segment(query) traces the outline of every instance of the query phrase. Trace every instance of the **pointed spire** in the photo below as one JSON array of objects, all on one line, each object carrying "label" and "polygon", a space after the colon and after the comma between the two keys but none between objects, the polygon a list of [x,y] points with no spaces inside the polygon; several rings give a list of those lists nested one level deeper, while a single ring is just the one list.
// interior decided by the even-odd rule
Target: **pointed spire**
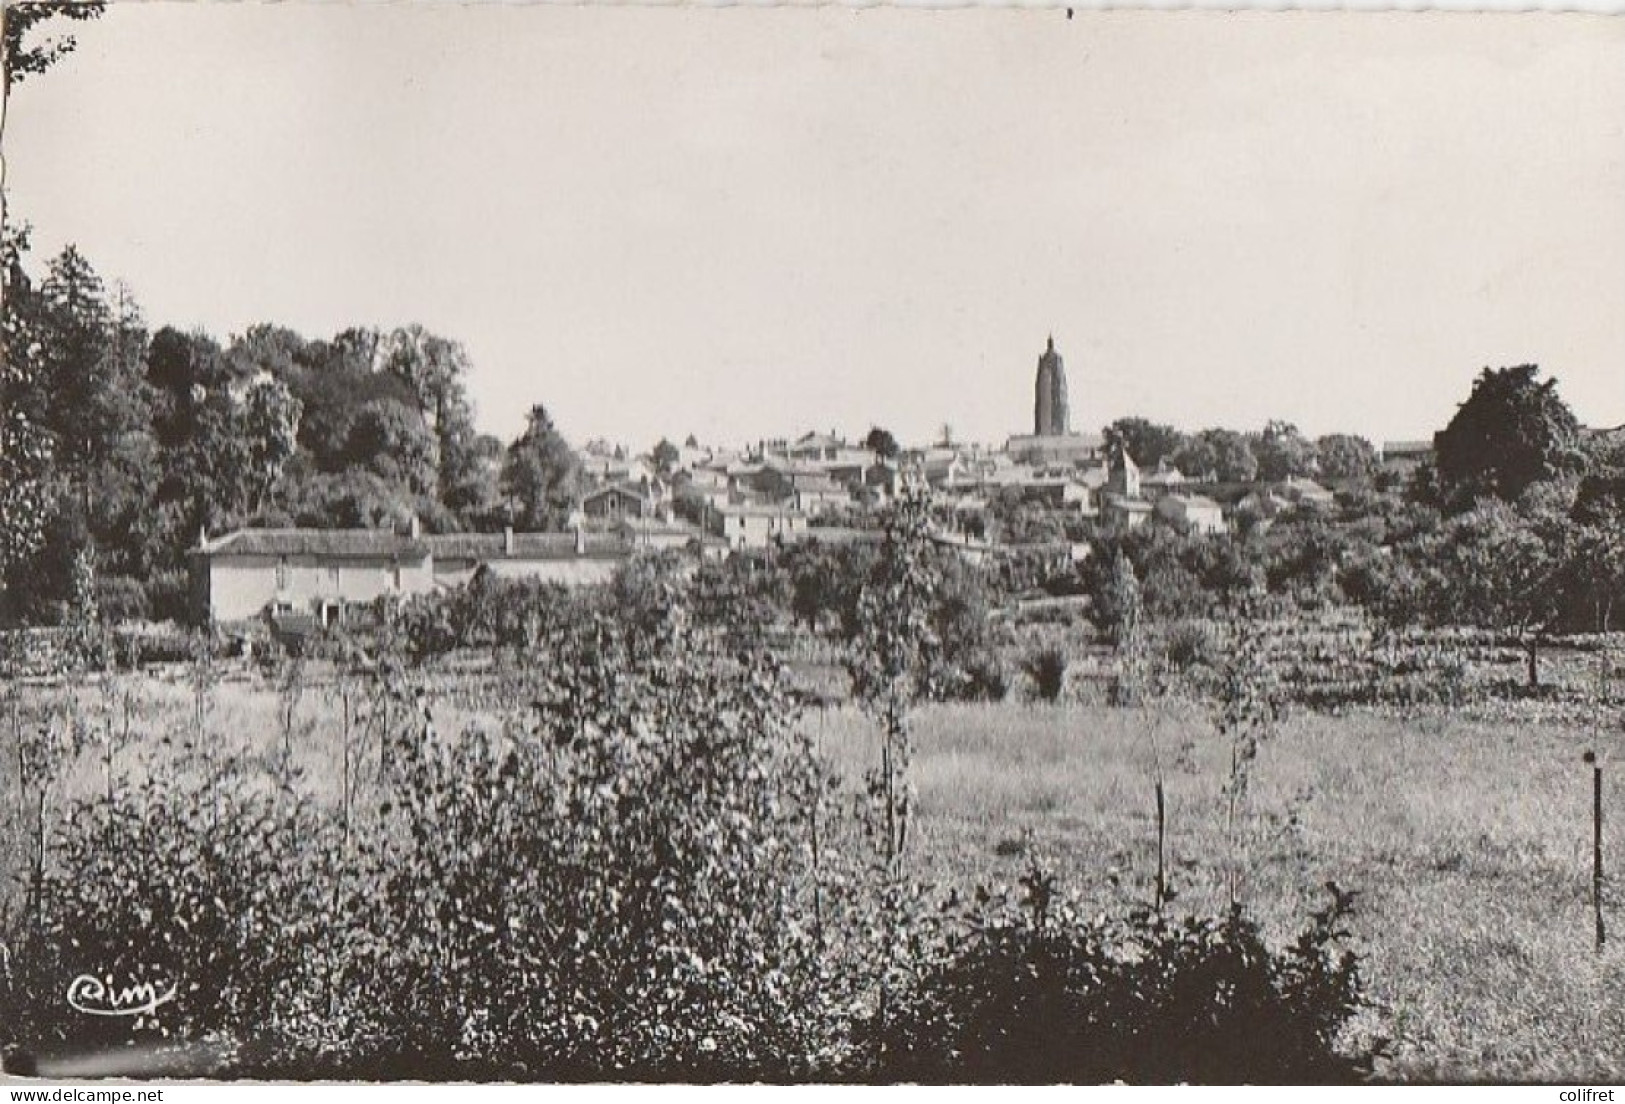
[{"label": "pointed spire", "polygon": [[1047,342],[1047,352],[1054,353],[1055,347],[1053,336],[1053,333],[1048,335]]}]

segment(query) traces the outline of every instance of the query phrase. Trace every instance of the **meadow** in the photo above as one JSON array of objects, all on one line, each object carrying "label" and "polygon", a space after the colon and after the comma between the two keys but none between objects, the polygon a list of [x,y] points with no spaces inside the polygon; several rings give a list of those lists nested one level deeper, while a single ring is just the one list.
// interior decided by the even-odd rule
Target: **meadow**
[{"label": "meadow", "polygon": [[[1329,880],[1359,894],[1351,931],[1374,1007],[1366,1025],[1394,1039],[1379,1075],[1399,1080],[1615,1081],[1625,1074],[1625,930],[1600,953],[1594,947],[1590,898],[1591,778],[1581,752],[1595,747],[1605,765],[1622,753],[1618,728],[1506,716],[1484,721],[1442,712],[1290,714],[1259,751],[1236,835],[1227,830],[1224,793],[1230,754],[1202,706],[1166,702],[1150,708],[1004,702],[922,706],[912,716],[916,750],[910,775],[919,794],[909,862],[917,876],[958,889],[1013,884],[1036,858],[1089,907],[1107,911],[1150,901],[1157,862],[1154,785],[1160,773],[1167,796],[1166,860],[1175,913],[1222,910],[1232,863],[1244,873],[1239,894],[1273,937],[1284,938]],[[213,690],[205,725],[220,749],[275,759],[286,746],[303,785],[335,802],[346,776],[337,684],[314,678],[295,690],[246,674]],[[183,678],[122,677],[72,692],[116,729],[123,716],[141,733],[185,731],[196,700]],[[880,746],[875,723],[851,706],[808,710],[801,722],[854,797]],[[91,747],[76,754],[49,789],[48,809],[144,771],[171,746],[142,735],[108,759]],[[431,699],[440,731],[499,725],[472,676],[439,676]],[[351,756],[364,755],[365,703],[352,702]],[[35,690],[26,710],[43,716],[57,691]]]}]

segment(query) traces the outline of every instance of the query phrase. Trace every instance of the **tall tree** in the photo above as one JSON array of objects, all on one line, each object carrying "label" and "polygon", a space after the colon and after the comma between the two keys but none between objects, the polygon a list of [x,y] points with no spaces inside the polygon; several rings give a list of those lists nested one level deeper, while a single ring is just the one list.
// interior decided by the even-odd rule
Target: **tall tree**
[{"label": "tall tree", "polygon": [[1570,536],[1566,518],[1552,512],[1527,518],[1505,502],[1484,499],[1471,510],[1457,517],[1430,548],[1443,588],[1431,604],[1432,619],[1448,623],[1469,624],[1516,634],[1526,651],[1528,684],[1533,687],[1539,683],[1538,648],[1561,610],[1560,578],[1564,560],[1563,547]]},{"label": "tall tree", "polygon": [[581,484],[580,461],[558,431],[545,407],[538,404],[530,410],[525,431],[509,447],[502,477],[503,488],[513,501],[517,514],[516,521],[526,528],[545,529],[562,527],[576,506]]},{"label": "tall tree", "polygon": [[295,452],[302,405],[280,379],[265,379],[251,385],[243,396],[238,407],[236,420],[242,445],[241,470],[238,482],[242,512],[246,517],[258,514],[265,506],[285,467]]},{"label": "tall tree", "polygon": [[418,324],[395,329],[380,339],[375,352],[375,362],[381,370],[404,381],[415,395],[424,421],[436,440],[437,484],[443,499],[476,461],[469,453],[477,436],[473,421],[473,408],[466,392],[466,381],[472,365],[462,344],[432,333]]},{"label": "tall tree", "polygon": [[99,17],[105,8],[102,0],[33,0],[33,3],[6,3],[0,22],[4,32],[0,36],[0,226],[13,225],[9,215],[4,136],[7,114],[14,88],[33,76],[38,76],[76,47],[76,41],[72,35],[60,33],[55,36],[40,33],[40,28],[51,20],[82,21]]},{"label": "tall tree", "polygon": [[372,471],[388,482],[397,484],[413,495],[433,495],[438,479],[437,439],[417,410],[396,402],[386,400],[367,404],[358,414],[352,424],[346,448],[346,457],[349,465]]},{"label": "tall tree", "polygon": [[40,303],[20,261],[27,248],[27,230],[7,228],[0,240],[0,274],[5,280],[0,303],[0,399],[0,577],[35,554],[44,542],[45,529],[57,505],[51,488],[54,472],[54,456],[51,438],[27,398],[36,393],[41,364]]},{"label": "tall tree", "polygon": [[888,430],[878,426],[870,428],[863,444],[881,460],[891,460],[896,458],[900,451],[899,445],[893,434]]},{"label": "tall tree", "polygon": [[1248,438],[1239,432],[1221,428],[1209,428],[1189,439],[1175,456],[1175,462],[1182,471],[1200,478],[1226,482],[1250,482],[1258,475],[1258,463]]},{"label": "tall tree", "polygon": [[1314,444],[1307,440],[1293,424],[1278,420],[1268,422],[1256,440],[1254,451],[1257,461],[1259,478],[1273,482],[1313,474],[1316,462],[1316,450]]},{"label": "tall tree", "polygon": [[664,475],[669,475],[676,466],[680,458],[679,450],[670,440],[663,437],[654,447],[651,452],[651,457],[658,471]]},{"label": "tall tree", "polygon": [[1370,442],[1363,437],[1347,434],[1332,434],[1319,437],[1315,443],[1316,463],[1321,474],[1333,479],[1363,479],[1371,476],[1377,468],[1376,451]]},{"label": "tall tree", "polygon": [[1499,369],[1484,369],[1446,428],[1434,435],[1437,470],[1443,490],[1461,506],[1482,495],[1493,495],[1509,502],[1518,497],[1530,484],[1578,469],[1582,459],[1580,425],[1557,391],[1555,378],[1538,381],[1539,366],[1527,364]]},{"label": "tall tree", "polygon": [[1154,467],[1165,459],[1172,461],[1186,444],[1186,436],[1171,425],[1154,423],[1141,416],[1131,416],[1118,419],[1104,428],[1103,433],[1108,445],[1121,445],[1140,467]]}]

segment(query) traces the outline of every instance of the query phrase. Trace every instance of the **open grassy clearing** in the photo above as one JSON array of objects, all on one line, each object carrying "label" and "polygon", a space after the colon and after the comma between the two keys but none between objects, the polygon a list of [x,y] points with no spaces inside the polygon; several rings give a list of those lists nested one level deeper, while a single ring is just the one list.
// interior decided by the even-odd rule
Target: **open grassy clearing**
[{"label": "open grassy clearing", "polygon": [[[1291,718],[1258,756],[1247,802],[1245,900],[1275,934],[1284,934],[1329,879],[1361,893],[1354,931],[1371,992],[1381,1003],[1398,1048],[1388,1076],[1425,1079],[1614,1080],[1625,1074],[1625,962],[1617,943],[1600,956],[1593,951],[1589,899],[1590,785],[1580,752],[1596,746],[1605,759],[1625,752],[1617,729],[1602,738],[1595,726],[1465,720],[1439,715],[1406,720],[1370,714],[1331,717],[1304,713]],[[1222,796],[1229,755],[1200,708],[1171,706],[1151,710],[999,704],[922,707],[915,716],[918,819],[910,856],[916,873],[955,886],[1014,882],[1032,856],[1054,869],[1065,887],[1104,909],[1150,899],[1155,862],[1153,777],[1160,759],[1168,796],[1168,852],[1176,910],[1209,911],[1223,907],[1229,845]],[[284,732],[276,688],[258,681],[218,686],[205,721],[218,750],[275,756]],[[153,732],[180,743],[194,725],[192,692],[183,682],[119,680],[136,704],[134,728],[148,734],[116,758],[114,772],[134,777],[167,748]],[[303,785],[337,799],[341,711],[334,686],[310,685],[293,712],[293,746]],[[854,709],[809,712],[807,728],[855,793],[878,752],[876,728]],[[87,751],[57,780],[52,799],[93,792],[105,784],[102,762]],[[442,703],[435,712],[441,731],[497,722],[492,712]],[[77,693],[118,722],[117,695],[86,687]],[[368,704],[355,701],[353,742],[366,724]],[[27,712],[48,704],[42,690]]]}]

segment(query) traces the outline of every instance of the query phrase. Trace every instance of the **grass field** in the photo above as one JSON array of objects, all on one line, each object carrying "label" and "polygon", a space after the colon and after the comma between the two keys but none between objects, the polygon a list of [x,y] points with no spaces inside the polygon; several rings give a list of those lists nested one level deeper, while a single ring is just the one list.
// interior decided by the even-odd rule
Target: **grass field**
[{"label": "grass field", "polygon": [[[1244,899],[1273,935],[1285,936],[1330,879],[1361,894],[1352,934],[1396,1057],[1382,1072],[1401,1079],[1608,1081],[1625,1077],[1625,933],[1601,955],[1594,950],[1590,901],[1591,783],[1582,750],[1624,755],[1616,719],[1606,740],[1593,727],[1354,714],[1338,717],[1303,714],[1290,718],[1259,753],[1247,799]],[[911,858],[915,872],[958,886],[1013,883],[1033,855],[1059,875],[1064,886],[1104,910],[1150,899],[1155,857],[1153,780],[1159,760],[1168,794],[1168,849],[1176,909],[1210,913],[1226,903],[1225,872],[1231,854],[1222,797],[1229,751],[1196,708],[1125,709],[1000,704],[922,708],[915,716],[917,819]],[[218,689],[207,727],[226,746],[270,755],[281,740],[277,693],[264,684],[236,683]],[[336,790],[337,708],[329,690],[312,686],[295,710],[294,744],[309,785]],[[809,732],[855,790],[878,752],[874,725],[850,707],[808,713]],[[184,684],[134,682],[142,729],[184,728],[192,700]],[[85,753],[53,788],[54,797],[89,791],[105,783],[101,762]],[[436,718],[444,731],[491,720],[473,710],[445,709]],[[148,745],[121,752],[114,770],[133,772],[161,749]]]}]

